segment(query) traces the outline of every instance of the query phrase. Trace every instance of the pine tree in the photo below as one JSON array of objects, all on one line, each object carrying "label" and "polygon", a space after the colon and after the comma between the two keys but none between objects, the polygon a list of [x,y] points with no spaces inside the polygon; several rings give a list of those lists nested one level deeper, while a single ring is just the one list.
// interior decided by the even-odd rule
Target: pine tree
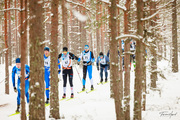
[{"label": "pine tree", "polygon": [[44,45],[41,43],[43,42],[45,38],[44,33],[44,19],[43,15],[44,11],[44,2],[43,2],[40,0],[30,0],[29,2],[29,6],[30,18],[31,18],[29,22],[30,30],[30,45],[31,43],[30,50],[30,96],[29,113],[29,120],[45,120],[45,110],[44,91],[44,66],[43,51]]},{"label": "pine tree", "polygon": [[58,42],[58,10],[59,0],[52,0],[51,5],[51,11],[53,15],[50,17],[52,17],[51,20],[51,28],[52,26],[51,31],[51,62],[52,60],[50,67],[51,65],[51,78],[50,83],[51,87],[50,98],[50,117],[57,119],[60,119],[59,110],[59,97],[58,82],[59,84],[58,75],[58,64],[57,60],[58,52],[57,48]]}]

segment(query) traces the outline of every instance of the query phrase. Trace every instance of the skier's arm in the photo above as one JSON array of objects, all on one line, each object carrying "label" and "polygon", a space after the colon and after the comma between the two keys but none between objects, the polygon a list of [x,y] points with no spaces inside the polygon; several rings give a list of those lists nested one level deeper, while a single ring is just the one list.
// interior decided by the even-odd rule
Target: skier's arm
[{"label": "skier's arm", "polygon": [[62,54],[61,52],[58,56],[58,59],[61,58]]},{"label": "skier's arm", "polygon": [[30,67],[27,65],[25,65],[25,68],[27,76],[26,75],[25,80],[29,79]]},{"label": "skier's arm", "polygon": [[96,64],[98,68],[99,66],[99,57],[97,57],[97,59]]},{"label": "skier's arm", "polygon": [[78,60],[78,57],[73,54],[74,53],[69,53],[69,54],[73,59]]},{"label": "skier's arm", "polygon": [[80,62],[83,54],[81,52],[81,54],[78,59],[78,62]]},{"label": "skier's arm", "polygon": [[109,57],[106,56],[107,66],[109,66]]},{"label": "skier's arm", "polygon": [[58,60],[58,73],[59,75],[61,71],[61,67],[59,59]]},{"label": "skier's arm", "polygon": [[107,57],[109,57],[109,51],[108,49]]},{"label": "skier's arm", "polygon": [[16,70],[16,66],[14,66],[12,70],[12,79],[13,87],[15,87],[15,76]]},{"label": "skier's arm", "polygon": [[95,62],[95,58],[94,57],[93,52],[91,52],[91,59],[92,57],[91,62],[94,63]]}]

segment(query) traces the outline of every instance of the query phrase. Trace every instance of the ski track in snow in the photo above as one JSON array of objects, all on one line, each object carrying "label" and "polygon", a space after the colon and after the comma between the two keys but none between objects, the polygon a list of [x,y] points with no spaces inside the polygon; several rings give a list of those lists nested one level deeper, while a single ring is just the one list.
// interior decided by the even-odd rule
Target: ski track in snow
[{"label": "ski track in snow", "polygon": [[[93,66],[93,73],[94,87],[96,90],[88,94],[85,92],[78,94],[77,92],[82,90],[82,84],[79,78],[74,65],[73,71],[74,75],[73,81],[74,85],[74,96],[75,98],[69,101],[63,100],[64,101],[59,101],[60,105],[60,116],[65,118],[63,120],[116,120],[115,108],[114,101],[110,96],[110,82],[103,85],[97,85],[100,80],[99,72],[97,71],[96,66]],[[142,111],[142,120],[178,120],[180,117],[180,92],[179,94],[180,88],[180,78],[177,76],[180,76],[180,72],[176,73],[171,73],[171,68],[167,61],[162,60],[161,62],[158,62],[158,68],[162,69],[164,74],[167,79],[165,80],[158,76],[157,87],[158,90],[152,91],[147,85],[146,111]],[[10,95],[4,95],[5,84],[3,80],[5,77],[4,73],[5,73],[4,65],[0,64],[0,117],[1,120],[20,120],[20,115],[21,114],[9,117],[7,116],[14,113],[16,109],[17,99],[17,93],[15,93],[13,89],[11,75],[10,75],[9,79]],[[133,115],[133,110],[134,88],[134,71],[132,68],[131,73],[131,85],[130,89],[131,93],[131,98],[130,105],[131,103],[130,111],[131,119]],[[59,84],[59,97],[61,100],[63,93],[63,87],[62,75]],[[46,120],[53,120],[49,116],[49,111],[50,107],[49,106],[45,108],[46,116]],[[161,112],[164,112],[177,114],[173,116],[165,116],[161,115]],[[69,82],[67,82],[67,98],[71,97],[70,96],[70,89]],[[87,77],[86,88],[90,90],[90,82],[88,76]],[[76,66],[78,70],[82,79],[82,68]],[[150,75],[147,71],[147,84],[150,84],[149,75]],[[26,103],[26,111],[28,114],[28,106]],[[13,66],[8,68],[11,74],[11,71]]]}]

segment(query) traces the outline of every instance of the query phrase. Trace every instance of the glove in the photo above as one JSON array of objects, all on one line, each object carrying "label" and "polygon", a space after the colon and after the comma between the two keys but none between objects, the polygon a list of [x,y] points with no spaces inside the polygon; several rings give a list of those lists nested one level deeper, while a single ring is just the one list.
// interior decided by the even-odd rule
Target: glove
[{"label": "glove", "polygon": [[87,65],[91,65],[93,63],[91,61],[87,63]]},{"label": "glove", "polygon": [[110,66],[108,66],[108,70],[110,70]]},{"label": "glove", "polygon": [[99,71],[99,67],[97,67],[98,72]]},{"label": "glove", "polygon": [[60,74],[61,70],[58,70],[58,74]]},{"label": "glove", "polygon": [[16,86],[15,88],[14,86],[14,91],[17,92]]}]

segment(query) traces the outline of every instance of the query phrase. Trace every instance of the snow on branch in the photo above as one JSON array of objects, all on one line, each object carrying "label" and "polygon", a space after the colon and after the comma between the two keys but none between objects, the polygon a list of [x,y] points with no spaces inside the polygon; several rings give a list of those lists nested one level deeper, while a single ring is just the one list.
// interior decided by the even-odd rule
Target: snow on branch
[{"label": "snow on branch", "polygon": [[139,36],[135,35],[129,34],[124,34],[122,35],[121,35],[117,37],[116,36],[116,40],[127,38],[129,37],[130,38],[134,38],[132,39],[138,40],[143,39],[143,37],[138,35]]},{"label": "snow on branch", "polygon": [[158,11],[157,11],[153,14],[145,18],[141,18],[142,21],[146,21],[153,18],[162,10],[167,6],[175,0],[172,0],[170,1],[166,4],[165,5],[158,8]]},{"label": "snow on branch", "polygon": [[[120,10],[126,11],[127,10],[125,6],[120,6],[122,5],[117,4],[117,8],[122,9]],[[110,3],[109,0],[99,0],[102,2],[108,5],[111,5],[111,1]]]},{"label": "snow on branch", "polygon": [[0,12],[5,12],[10,10],[14,10],[23,11],[19,8],[7,8],[9,9],[0,10]]}]

